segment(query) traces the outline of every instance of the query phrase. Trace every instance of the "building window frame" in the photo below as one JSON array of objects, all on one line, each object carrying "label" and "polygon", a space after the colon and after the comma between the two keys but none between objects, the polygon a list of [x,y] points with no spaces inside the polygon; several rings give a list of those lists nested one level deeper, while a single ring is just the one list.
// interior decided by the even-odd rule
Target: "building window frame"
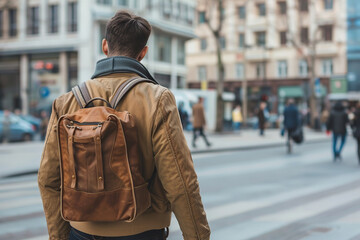
[{"label": "building window frame", "polygon": [[245,71],[244,64],[242,63],[236,63],[236,67],[235,65],[236,71],[236,78],[239,79],[244,79],[245,77]]},{"label": "building window frame", "polygon": [[298,64],[299,70],[299,76],[303,77],[307,77],[308,75],[308,65],[306,60],[302,59],[303,60],[299,60]]},{"label": "building window frame", "polygon": [[11,37],[16,37],[17,35],[17,10],[16,8],[12,8],[8,10],[9,16],[8,14],[9,22],[9,27],[8,31],[9,31],[8,35]]},{"label": "building window frame", "polygon": [[198,71],[198,79],[201,83],[201,81],[206,81],[207,79],[207,70],[206,66],[205,66],[201,65],[203,66],[198,66],[197,73]]},{"label": "building window frame", "polygon": [[280,46],[286,46],[287,44],[287,32],[285,31],[280,31],[279,34],[280,42]]},{"label": "building window frame", "polygon": [[323,0],[323,5],[325,10],[333,10],[333,0]]},{"label": "building window frame", "polygon": [[68,6],[67,27],[67,31],[70,33],[74,33],[78,31],[78,4],[75,0],[75,2],[68,2]]},{"label": "building window frame", "polygon": [[240,6],[236,9],[238,9],[238,15],[239,19],[246,19],[246,7],[244,6]]},{"label": "building window frame", "polygon": [[256,46],[261,47],[265,47],[266,45],[266,32],[264,31],[258,31],[260,32],[255,32],[256,40]]},{"label": "building window frame", "polygon": [[263,3],[259,3],[256,5],[257,7],[258,16],[265,17],[266,15],[266,4],[264,1]]},{"label": "building window frame", "polygon": [[322,62],[322,74],[325,76],[329,76],[333,75],[333,59],[329,58],[327,59],[323,59]]},{"label": "building window frame", "polygon": [[40,7],[38,6],[29,6],[27,10],[27,34],[30,35],[38,35],[39,33],[39,21]]},{"label": "building window frame", "polygon": [[277,61],[277,74],[279,78],[286,78],[288,75],[288,65],[287,60],[281,60]]},{"label": "building window frame", "polygon": [[256,77],[259,79],[265,78],[266,64],[266,62],[258,62],[260,63],[256,63]]},{"label": "building window frame", "polygon": [[239,36],[239,45],[238,45],[240,49],[246,48],[245,47],[245,34],[244,33],[240,33]]},{"label": "building window frame", "polygon": [[298,0],[299,6],[299,11],[302,12],[307,12],[309,11],[308,0]]},{"label": "building window frame", "polygon": [[49,16],[48,23],[49,23],[48,28],[48,32],[51,33],[58,33],[59,27],[59,5],[57,4],[52,4],[48,6],[48,12]]},{"label": "building window frame", "polygon": [[322,39],[324,41],[329,42],[333,40],[333,25],[323,25],[322,27],[321,25]]},{"label": "building window frame", "polygon": [[278,1],[278,6],[280,16],[281,15],[286,15],[287,13],[287,2],[285,1],[280,1],[279,3]]},{"label": "building window frame", "polygon": [[198,23],[201,24],[205,23],[206,21],[206,17],[205,13],[206,15],[205,11],[199,11],[198,14]]},{"label": "building window frame", "polygon": [[207,47],[207,39],[205,38],[201,38],[200,41],[200,50],[202,51],[206,51]]},{"label": "building window frame", "polygon": [[226,49],[226,40],[225,36],[221,36],[219,39],[219,42],[221,49]]},{"label": "building window frame", "polygon": [[300,37],[301,43],[307,45],[309,42],[309,31],[307,27],[302,27],[300,30]]}]

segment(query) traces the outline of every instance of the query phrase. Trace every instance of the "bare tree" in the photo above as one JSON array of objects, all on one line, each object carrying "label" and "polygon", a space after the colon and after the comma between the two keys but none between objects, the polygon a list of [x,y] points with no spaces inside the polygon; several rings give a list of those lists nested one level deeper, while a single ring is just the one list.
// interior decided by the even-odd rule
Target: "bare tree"
[{"label": "bare tree", "polygon": [[[223,0],[213,0],[206,3],[209,6],[205,15],[205,21],[215,39],[216,44],[217,64],[217,97],[216,104],[217,108],[216,117],[216,126],[215,131],[220,133],[223,129],[223,119],[224,105],[222,97],[223,92],[224,88],[224,71],[225,73],[224,65],[222,60],[221,39],[221,33],[223,22],[224,17],[223,12]],[[217,7],[215,16],[217,17],[214,22],[214,25],[217,24],[217,26],[213,26],[213,25],[209,18],[213,13],[215,9],[211,8],[214,6]]]}]

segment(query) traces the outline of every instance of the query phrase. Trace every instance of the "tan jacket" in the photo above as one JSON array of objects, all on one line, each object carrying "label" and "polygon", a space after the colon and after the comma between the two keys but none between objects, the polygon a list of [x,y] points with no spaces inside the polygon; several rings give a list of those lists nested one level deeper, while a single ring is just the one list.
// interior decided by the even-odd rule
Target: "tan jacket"
[{"label": "tan jacket", "polygon": [[192,109],[193,119],[193,127],[196,128],[204,127],[206,125],[206,121],[205,117],[204,108],[202,104],[200,103],[198,103],[194,105]]},{"label": "tan jacket", "polygon": [[[104,236],[123,236],[137,234],[148,230],[164,228],[170,226],[171,211],[173,211],[180,225],[185,240],[205,240],[210,238],[210,231],[200,195],[198,182],[190,152],[184,137],[174,97],[170,91],[163,87],[149,83],[141,83],[133,88],[120,103],[117,110],[122,111],[126,110],[130,112],[136,121],[140,150],[140,158],[142,162],[144,179],[149,183],[152,205],[147,211],[130,223],[124,222],[101,223],[97,222],[69,222],[73,227],[89,234]],[[61,115],[74,112],[79,109],[78,105],[73,94],[70,92],[61,96],[54,101],[43,152],[38,177],[38,181],[47,222],[50,239],[59,240],[68,239],[69,229],[69,223],[63,220],[60,214],[60,184],[59,153],[56,132],[56,123]],[[87,83],[92,97],[99,96],[110,100],[118,87],[127,79],[136,76],[135,74],[117,73],[97,78]]]}]

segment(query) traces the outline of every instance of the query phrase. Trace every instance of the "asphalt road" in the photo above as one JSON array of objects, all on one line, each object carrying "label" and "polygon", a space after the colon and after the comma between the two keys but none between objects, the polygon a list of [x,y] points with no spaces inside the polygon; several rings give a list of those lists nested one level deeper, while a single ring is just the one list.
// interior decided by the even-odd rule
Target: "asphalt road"
[{"label": "asphalt road", "polygon": [[[212,232],[211,239],[220,240],[254,239],[285,240],[295,239],[322,240],[351,240],[360,239],[360,169],[356,158],[354,141],[349,137],[343,153],[343,162],[333,163],[330,148],[330,142],[296,146],[293,155],[286,155],[284,147],[231,152],[198,154],[194,155],[194,161],[199,180],[203,200]],[[16,239],[37,240],[47,239],[46,232],[46,226],[36,182],[36,175],[0,180],[0,240]],[[170,229],[170,240],[181,240],[181,233],[175,218]]]}]

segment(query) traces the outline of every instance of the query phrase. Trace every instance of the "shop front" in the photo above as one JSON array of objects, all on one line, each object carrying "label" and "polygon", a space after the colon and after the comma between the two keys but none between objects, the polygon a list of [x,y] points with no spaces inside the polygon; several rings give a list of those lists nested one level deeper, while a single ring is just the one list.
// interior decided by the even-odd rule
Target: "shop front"
[{"label": "shop front", "polygon": [[17,55],[13,57],[0,57],[0,110],[6,109],[12,111],[16,109],[21,109],[20,88],[20,59]]}]

